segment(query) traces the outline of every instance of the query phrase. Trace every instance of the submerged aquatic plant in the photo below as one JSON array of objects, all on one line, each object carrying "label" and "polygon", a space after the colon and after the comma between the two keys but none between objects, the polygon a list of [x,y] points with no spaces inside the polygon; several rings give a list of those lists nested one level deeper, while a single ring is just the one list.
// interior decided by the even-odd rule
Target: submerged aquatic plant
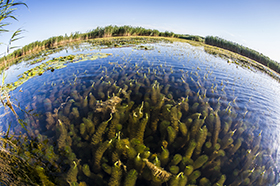
[{"label": "submerged aquatic plant", "polygon": [[151,171],[153,175],[154,176],[160,180],[164,181],[168,181],[169,179],[172,175],[172,174],[167,172],[161,168],[158,167],[153,164],[146,159],[143,159],[143,160]]},{"label": "submerged aquatic plant", "polygon": [[[86,54],[82,54],[74,55],[63,56],[46,61],[35,67],[24,72],[23,74],[19,75],[19,77],[17,81],[11,84],[7,84],[7,85],[2,84],[1,89],[1,100],[3,103],[2,98],[2,93],[7,92],[9,92],[15,89],[32,78],[36,76],[40,76],[47,71],[51,71],[52,72],[57,69],[65,68],[69,63],[76,63],[88,60],[95,60],[99,58],[104,58],[109,56],[112,54],[102,53],[90,53]],[[8,99],[6,103],[9,103]],[[3,77],[4,79],[4,74]]]},{"label": "submerged aquatic plant", "polygon": [[[53,181],[49,177],[51,172],[56,173],[58,168],[56,160],[56,156],[52,150],[49,150],[51,146],[47,147],[42,147],[47,144],[46,140],[39,142],[39,137],[36,139],[28,139],[27,136],[21,135],[17,136],[9,134],[9,129],[0,139],[0,184],[9,185],[34,185],[38,184],[47,185],[54,185]],[[40,161],[44,158],[44,162]],[[50,156],[50,159],[46,158]]]},{"label": "submerged aquatic plant", "polygon": [[[276,173],[273,168],[273,161],[270,154],[261,144],[261,136],[258,125],[253,126],[245,119],[250,115],[249,111],[244,115],[245,111],[238,107],[234,100],[228,103],[233,96],[227,96],[227,92],[214,87],[209,80],[203,80],[198,73],[192,72],[188,74],[171,67],[164,67],[164,63],[159,65],[139,59],[128,60],[124,58],[122,62],[110,62],[107,66],[88,67],[88,71],[93,70],[97,75],[86,82],[84,75],[74,74],[71,83],[54,85],[50,83],[44,86],[51,87],[52,92],[43,94],[31,104],[36,112],[41,104],[44,114],[38,120],[43,123],[37,126],[34,117],[26,116],[26,120],[32,128],[36,130],[33,135],[43,139],[50,139],[43,152],[49,152],[47,157],[52,166],[56,167],[61,176],[58,181],[57,174],[49,176],[55,184],[64,185],[76,185],[80,184],[95,185],[142,185],[146,184],[159,185],[167,184],[180,185],[253,185],[274,184]],[[134,51],[146,53],[151,51]]]}]

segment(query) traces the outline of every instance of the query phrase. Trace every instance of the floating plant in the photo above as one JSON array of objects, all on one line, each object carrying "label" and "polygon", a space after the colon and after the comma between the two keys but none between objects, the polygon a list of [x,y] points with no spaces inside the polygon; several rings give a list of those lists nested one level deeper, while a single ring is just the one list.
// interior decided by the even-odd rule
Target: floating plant
[{"label": "floating plant", "polygon": [[[19,86],[27,81],[31,78],[35,76],[40,76],[45,72],[49,70],[53,72],[55,69],[59,69],[64,68],[66,67],[68,63],[76,63],[88,60],[95,60],[99,58],[104,58],[112,54],[100,53],[90,53],[88,54],[83,54],[73,55],[63,56],[56,58],[54,58],[41,64],[40,65],[26,71],[22,74],[18,76],[20,78],[12,84],[8,84],[2,89],[9,91],[11,91],[15,89]],[[37,63],[44,60],[46,58],[41,58],[34,61],[32,62]]]},{"label": "floating plant", "polygon": [[[240,101],[236,98],[236,94],[227,87],[227,80],[217,81],[212,71],[217,64],[207,62],[199,66],[194,65],[187,70],[182,67],[182,63],[187,66],[196,60],[200,60],[201,51],[185,53],[189,46],[178,44],[160,43],[146,49],[146,45],[139,45],[135,51],[131,48],[107,48],[111,54],[101,53],[95,53],[72,55],[52,59],[25,73],[20,77],[27,81],[28,77],[39,75],[47,70],[66,67],[65,64],[85,61],[84,66],[80,63],[75,64],[71,67],[64,68],[65,72],[74,77],[65,77],[55,71],[57,78],[54,84],[49,82],[44,85],[40,85],[40,91],[24,89],[22,93],[33,98],[27,107],[31,107],[34,113],[38,112],[40,116],[24,115],[28,130],[28,135],[36,140],[38,144],[44,141],[42,156],[49,161],[51,173],[46,173],[49,177],[43,179],[45,184],[52,182],[57,185],[124,185],[128,186],[137,185],[198,185],[202,186],[219,185],[274,185],[277,181],[277,172],[272,154],[262,142],[263,133],[260,125],[255,119],[251,110],[239,105]],[[167,61],[171,59],[181,61],[175,65]],[[117,50],[122,52],[118,56],[113,53]],[[207,56],[209,61],[216,59],[215,57]],[[109,43],[109,47],[116,43]],[[246,103],[249,109],[250,104]]]}]

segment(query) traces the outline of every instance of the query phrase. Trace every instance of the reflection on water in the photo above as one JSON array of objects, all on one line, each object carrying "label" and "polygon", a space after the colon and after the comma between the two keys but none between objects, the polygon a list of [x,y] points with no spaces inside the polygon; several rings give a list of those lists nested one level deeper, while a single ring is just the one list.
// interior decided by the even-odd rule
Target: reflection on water
[{"label": "reflection on water", "polygon": [[[197,48],[181,43],[157,43],[134,47],[101,49],[101,51],[90,48],[75,52],[70,49],[50,55],[49,59],[63,55],[94,52],[113,53],[109,57],[67,64],[66,68],[46,72],[29,80],[11,93],[15,103],[20,102],[20,107],[36,115],[27,114],[19,111],[19,116],[28,124],[29,136],[39,137],[38,140],[49,139],[44,151],[47,157],[58,164],[61,168],[54,177],[62,175],[63,179],[54,179],[55,184],[64,185],[77,183],[91,185],[117,185],[121,183],[126,185],[159,184],[168,181],[169,185],[188,184],[209,185],[268,185],[278,183],[278,160],[279,134],[280,108],[279,83],[268,76],[251,68],[238,66],[225,60],[205,53],[202,48]],[[6,116],[1,122],[4,131],[14,117]],[[14,132],[19,132],[22,127],[13,125]]]}]

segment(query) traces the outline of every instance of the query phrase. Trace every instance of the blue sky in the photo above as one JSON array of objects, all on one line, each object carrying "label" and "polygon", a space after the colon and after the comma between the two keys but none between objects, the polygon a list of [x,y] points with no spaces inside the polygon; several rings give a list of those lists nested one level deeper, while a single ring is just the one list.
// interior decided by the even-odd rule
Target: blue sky
[{"label": "blue sky", "polygon": [[[10,29],[14,30],[21,27],[27,31],[23,34],[24,38],[13,44],[15,45],[24,46],[24,45],[37,40],[43,40],[53,36],[68,34],[76,31],[85,32],[93,29],[99,26],[103,27],[109,25],[124,25],[141,26],[147,28],[157,29],[161,31],[172,31],[175,33],[200,35],[205,36],[209,35],[218,36],[228,40],[233,41],[258,51],[276,61],[280,62],[280,0],[237,0],[233,1],[215,0],[178,0],[168,1],[164,0],[118,1],[110,0],[106,1],[85,0],[81,1],[73,0],[21,0],[27,4],[29,8],[21,7],[15,12],[19,21],[13,23]],[[11,34],[0,34],[1,42],[7,43]],[[4,52],[4,48],[2,45],[0,53]]]}]

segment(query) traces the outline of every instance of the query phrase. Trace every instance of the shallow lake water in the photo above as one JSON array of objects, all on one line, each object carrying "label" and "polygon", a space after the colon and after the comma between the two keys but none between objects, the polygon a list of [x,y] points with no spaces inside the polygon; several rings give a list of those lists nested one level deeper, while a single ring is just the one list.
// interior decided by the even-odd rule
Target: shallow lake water
[{"label": "shallow lake water", "polygon": [[[69,60],[64,68],[49,70],[30,79],[11,92],[11,100],[26,112],[16,109],[19,116],[27,126],[29,136],[38,140],[49,139],[43,151],[47,159],[60,168],[53,176],[53,181],[60,185],[74,185],[82,182],[88,185],[116,185],[120,184],[134,185],[161,184],[176,185],[177,182],[198,185],[220,184],[233,185],[275,185],[278,181],[279,172],[280,114],[280,88],[279,83],[266,74],[247,66],[240,66],[225,59],[208,54],[202,48],[179,42],[169,43],[161,42],[118,48],[95,48],[88,44],[82,45],[81,49],[67,49],[51,54],[39,64],[29,65],[27,61],[11,68],[7,71],[6,83],[14,82],[25,71],[57,57],[82,54],[99,55],[108,54],[104,57],[74,62]],[[9,123],[14,133],[24,131],[16,121],[12,114],[7,114],[0,122],[3,131],[7,130]],[[2,106],[0,114],[6,113]]]}]

